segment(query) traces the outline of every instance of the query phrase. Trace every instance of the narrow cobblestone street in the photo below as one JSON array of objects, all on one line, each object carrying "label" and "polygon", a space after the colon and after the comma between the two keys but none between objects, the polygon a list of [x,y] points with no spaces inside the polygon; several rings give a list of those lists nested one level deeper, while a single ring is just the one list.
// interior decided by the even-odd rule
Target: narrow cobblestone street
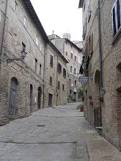
[{"label": "narrow cobblestone street", "polygon": [[85,120],[82,113],[77,110],[78,103],[75,104],[69,104],[69,105],[52,108],[47,108],[36,112],[31,116],[27,118],[16,120],[0,128],[0,161],[90,161],[88,160],[95,161],[121,161],[121,156],[117,149],[112,146],[95,132],[95,130],[91,129],[88,124]]},{"label": "narrow cobblestone street", "polygon": [[5,126],[1,127],[0,128],[0,161],[88,161],[88,156],[85,142],[84,141],[81,137],[82,134],[84,134],[87,126],[85,120],[84,122],[83,114],[79,112],[76,110],[77,104],[70,104],[70,105],[63,107],[52,108],[44,109],[34,113],[31,117],[26,118],[18,120],[16,120]]}]

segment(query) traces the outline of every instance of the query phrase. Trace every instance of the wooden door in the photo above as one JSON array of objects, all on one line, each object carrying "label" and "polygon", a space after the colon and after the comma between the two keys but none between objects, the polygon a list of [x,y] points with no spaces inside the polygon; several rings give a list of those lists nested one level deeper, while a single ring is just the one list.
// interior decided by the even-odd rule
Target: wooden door
[{"label": "wooden door", "polygon": [[17,94],[18,82],[16,78],[12,78],[11,81],[10,91],[9,104],[9,115],[16,115],[17,109]]}]

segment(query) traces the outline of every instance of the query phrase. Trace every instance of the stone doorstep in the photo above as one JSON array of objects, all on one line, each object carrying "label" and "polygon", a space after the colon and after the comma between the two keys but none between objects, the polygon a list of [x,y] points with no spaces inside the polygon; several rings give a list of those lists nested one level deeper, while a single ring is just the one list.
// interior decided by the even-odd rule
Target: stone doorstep
[{"label": "stone doorstep", "polygon": [[119,152],[117,148],[116,148],[106,140],[103,137],[99,136],[96,132],[95,134],[91,134],[87,136],[87,145],[90,161],[121,161],[121,152]]}]

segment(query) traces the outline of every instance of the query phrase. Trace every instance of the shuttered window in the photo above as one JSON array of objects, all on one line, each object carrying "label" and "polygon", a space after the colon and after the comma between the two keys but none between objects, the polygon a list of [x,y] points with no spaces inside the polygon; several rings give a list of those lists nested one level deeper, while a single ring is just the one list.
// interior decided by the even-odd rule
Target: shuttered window
[{"label": "shuttered window", "polygon": [[112,19],[113,33],[114,36],[118,33],[120,28],[121,28],[121,0],[116,0],[113,6],[112,13]]}]

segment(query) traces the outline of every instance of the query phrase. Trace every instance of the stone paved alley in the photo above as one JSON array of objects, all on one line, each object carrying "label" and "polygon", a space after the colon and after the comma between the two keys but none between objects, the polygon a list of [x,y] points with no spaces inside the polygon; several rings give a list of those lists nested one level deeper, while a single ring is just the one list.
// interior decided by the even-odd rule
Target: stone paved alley
[{"label": "stone paved alley", "polygon": [[121,156],[119,151],[96,133],[95,130],[91,129],[88,124],[83,117],[83,113],[79,112],[76,108],[78,103],[74,104],[70,104],[62,107],[63,106],[53,108],[49,108],[41,110],[36,112],[31,116],[27,118],[16,120],[0,128],[0,161],[90,161],[121,161]]}]

